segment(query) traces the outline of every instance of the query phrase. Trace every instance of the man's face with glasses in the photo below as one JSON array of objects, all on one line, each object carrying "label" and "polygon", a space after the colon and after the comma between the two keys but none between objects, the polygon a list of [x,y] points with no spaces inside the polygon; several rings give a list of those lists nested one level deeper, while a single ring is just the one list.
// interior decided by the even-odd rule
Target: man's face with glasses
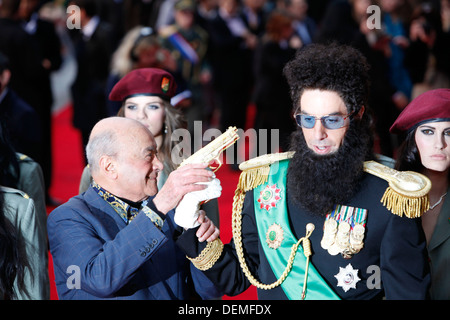
[{"label": "man's face with glasses", "polygon": [[337,151],[342,144],[351,119],[355,115],[347,113],[347,109],[343,100],[336,92],[332,91],[313,89],[306,89],[303,93],[300,99],[300,110],[294,115],[297,124],[301,127],[308,147],[319,155],[324,155],[331,154]]}]

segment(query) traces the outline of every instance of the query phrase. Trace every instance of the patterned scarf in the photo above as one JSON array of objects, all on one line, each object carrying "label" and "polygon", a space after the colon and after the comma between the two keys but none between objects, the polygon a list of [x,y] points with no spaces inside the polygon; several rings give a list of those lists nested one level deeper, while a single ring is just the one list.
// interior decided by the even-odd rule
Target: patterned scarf
[{"label": "patterned scarf", "polygon": [[151,210],[147,205],[148,199],[144,200],[141,205],[139,209],[132,206],[105,190],[94,181],[92,181],[92,186],[99,196],[109,204],[118,214],[126,224],[129,224],[137,215],[140,211],[145,213],[151,220],[157,228],[161,229],[163,225],[163,221],[161,217],[156,213]]}]

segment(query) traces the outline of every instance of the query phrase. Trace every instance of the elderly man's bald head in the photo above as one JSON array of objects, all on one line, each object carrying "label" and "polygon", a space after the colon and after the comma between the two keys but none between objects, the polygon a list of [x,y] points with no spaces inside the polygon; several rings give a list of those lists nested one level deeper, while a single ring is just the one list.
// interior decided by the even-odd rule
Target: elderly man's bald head
[{"label": "elderly man's bald head", "polygon": [[100,158],[105,155],[112,157],[117,157],[121,150],[126,150],[132,142],[133,138],[138,134],[146,134],[151,135],[150,131],[138,121],[132,119],[121,117],[110,117],[102,120],[97,123],[92,130],[90,136],[89,141],[86,147],[86,155],[92,174],[94,174],[98,171]]},{"label": "elderly man's bald head", "polygon": [[96,183],[109,192],[117,197],[137,202],[142,200],[149,196],[155,195],[158,191],[157,182],[158,173],[163,169],[163,165],[157,158],[157,145],[149,129],[139,122],[135,120],[121,117],[112,117],[99,121],[93,129],[86,149],[92,177]]}]

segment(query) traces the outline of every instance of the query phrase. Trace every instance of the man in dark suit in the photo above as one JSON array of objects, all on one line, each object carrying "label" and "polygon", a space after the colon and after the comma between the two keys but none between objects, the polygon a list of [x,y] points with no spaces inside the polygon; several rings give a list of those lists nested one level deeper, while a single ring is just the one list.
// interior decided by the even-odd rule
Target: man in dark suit
[{"label": "man in dark suit", "polygon": [[314,20],[308,15],[308,2],[305,0],[285,0],[285,5],[288,11],[292,15],[293,19],[293,26],[295,34],[301,39],[302,45],[307,45],[313,42],[315,37],[316,29],[316,24]]},{"label": "man in dark suit", "polygon": [[75,0],[71,4],[78,6],[80,10],[80,19],[81,29],[73,29],[73,39],[77,64],[78,68],[75,80],[71,88],[73,103],[73,123],[76,128],[80,130],[82,135],[83,147],[85,147],[89,138],[89,134],[96,122],[106,116],[106,83],[109,72],[109,65],[111,56],[115,48],[113,28],[108,23],[101,21],[97,13],[96,1],[92,0]]},{"label": "man in dark suit", "polygon": [[20,0],[4,0],[0,5],[0,51],[8,57],[11,74],[9,86],[15,93],[35,110],[38,116],[34,120],[39,122],[41,131],[40,138],[47,137],[47,143],[41,143],[39,152],[29,156],[33,157],[41,166],[44,173],[46,187],[47,191],[51,181],[51,161],[49,141],[49,117],[51,110],[52,99],[48,72],[44,66],[38,43],[35,38],[25,31],[18,16]]},{"label": "man in dark suit", "polygon": [[[136,120],[120,117],[109,117],[98,122],[93,129],[86,149],[92,176],[94,182],[86,192],[71,199],[50,214],[48,220],[48,231],[50,247],[55,267],[55,277],[59,299],[107,299],[156,300],[191,299],[195,297],[216,298],[218,294],[211,282],[190,265],[183,252],[175,245],[174,237],[182,231],[174,222],[174,209],[187,192],[204,190],[205,186],[197,183],[211,181],[213,173],[207,169],[207,164],[188,165],[172,172],[163,187],[158,192],[157,177],[163,166],[156,156],[156,143],[148,128]],[[199,241],[210,241],[218,238],[218,231],[204,214],[197,219],[200,225],[198,230]]]},{"label": "man in dark suit", "polygon": [[267,17],[267,13],[264,6],[266,1],[254,0],[244,0],[242,3],[242,9],[241,16],[243,20],[249,31],[258,37],[263,36],[266,28]]},{"label": "man in dark suit", "polygon": [[44,173],[46,189],[46,197],[47,203],[51,203],[52,199],[48,196],[48,190],[51,184],[52,176],[52,121],[51,123],[52,115],[53,95],[51,81],[51,73],[59,69],[62,63],[62,57],[61,53],[62,49],[61,42],[55,28],[53,22],[43,19],[39,16],[40,0],[21,0],[18,13],[20,19],[22,19],[22,25],[25,30],[33,40],[36,46],[39,57],[44,70],[40,81],[33,85],[41,94],[41,99],[37,108],[38,114],[42,129],[42,135],[43,145],[42,154],[43,160],[41,164]]},{"label": "man in dark suit", "polygon": [[218,98],[221,115],[220,125],[222,130],[226,130],[231,125],[244,129],[245,125],[247,107],[250,101],[250,95],[253,84],[252,66],[251,61],[254,47],[256,46],[257,40],[256,36],[249,31],[245,24],[240,13],[241,8],[238,0],[221,0],[217,15],[213,20],[209,21],[207,29],[210,37],[210,59],[212,67],[214,88],[218,94]]},{"label": "man in dark suit", "polygon": [[[427,210],[426,202],[431,183],[423,176],[389,171],[385,166],[369,160],[374,159],[370,127],[371,119],[367,111],[369,67],[362,54],[349,46],[311,44],[300,50],[284,69],[290,87],[298,129],[291,137],[291,151],[283,154],[272,154],[249,160],[241,165],[242,173],[233,204],[233,243],[223,246],[219,244],[207,246],[198,243],[189,229],[177,242],[194,261],[198,261],[207,276],[228,295],[240,294],[252,284],[257,286],[259,299],[393,299],[426,299],[430,281],[425,239],[418,216]],[[415,187],[416,193],[410,193],[400,187],[407,181],[417,181]],[[397,193],[392,193],[387,182],[394,176],[399,177]],[[380,200],[385,197],[397,201],[405,207],[394,207]],[[411,198],[424,205],[416,207],[409,202]],[[201,261],[210,261],[206,267]]]},{"label": "man in dark suit", "polygon": [[36,111],[27,103],[16,94],[8,85],[12,75],[9,66],[9,61],[7,57],[0,52],[0,119],[4,127],[7,131],[14,149],[18,152],[25,154],[34,159],[41,159],[42,138],[40,122],[37,120],[38,116]]}]

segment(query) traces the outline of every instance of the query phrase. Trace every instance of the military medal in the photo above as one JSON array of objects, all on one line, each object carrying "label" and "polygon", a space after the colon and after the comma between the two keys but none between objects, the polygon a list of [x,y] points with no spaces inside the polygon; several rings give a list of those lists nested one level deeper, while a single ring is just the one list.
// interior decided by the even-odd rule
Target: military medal
[{"label": "military medal", "polygon": [[277,224],[277,223],[273,223],[268,229],[266,233],[266,241],[269,247],[273,249],[278,249],[280,246],[284,238],[283,234],[283,230],[280,225]]},{"label": "military medal", "polygon": [[345,268],[339,267],[339,273],[334,276],[338,281],[337,285],[338,287],[342,287],[345,292],[346,292],[350,289],[356,289],[356,283],[360,281],[361,280],[358,276],[358,269],[353,269],[352,265],[348,264]]},{"label": "military medal", "polygon": [[365,230],[365,225],[367,217],[367,210],[348,206],[336,205],[332,212],[326,216],[326,219],[324,223],[324,231],[321,243],[322,248],[328,251],[330,255],[336,255],[340,253],[346,259],[350,258],[357,253],[363,248],[364,244],[363,242]]},{"label": "military medal", "polygon": [[334,256],[340,253],[341,251],[341,250],[338,245],[337,243],[334,243],[327,249],[330,255]]},{"label": "military medal", "polygon": [[352,231],[350,238],[350,244],[353,248],[361,250],[359,249],[361,249],[363,245],[363,241],[365,229],[362,225],[358,224],[356,225],[355,225]]},{"label": "military medal", "polygon": [[321,242],[321,246],[327,251],[334,242],[335,237],[337,230],[337,223],[335,220],[331,219],[327,219],[324,224],[324,234],[323,238]]},{"label": "military medal", "polygon": [[276,186],[276,184],[269,186],[268,184],[260,193],[260,195],[257,201],[260,203],[260,208],[262,209],[266,209],[268,212],[271,208],[276,207],[276,206],[281,197],[280,195],[281,189]]}]

